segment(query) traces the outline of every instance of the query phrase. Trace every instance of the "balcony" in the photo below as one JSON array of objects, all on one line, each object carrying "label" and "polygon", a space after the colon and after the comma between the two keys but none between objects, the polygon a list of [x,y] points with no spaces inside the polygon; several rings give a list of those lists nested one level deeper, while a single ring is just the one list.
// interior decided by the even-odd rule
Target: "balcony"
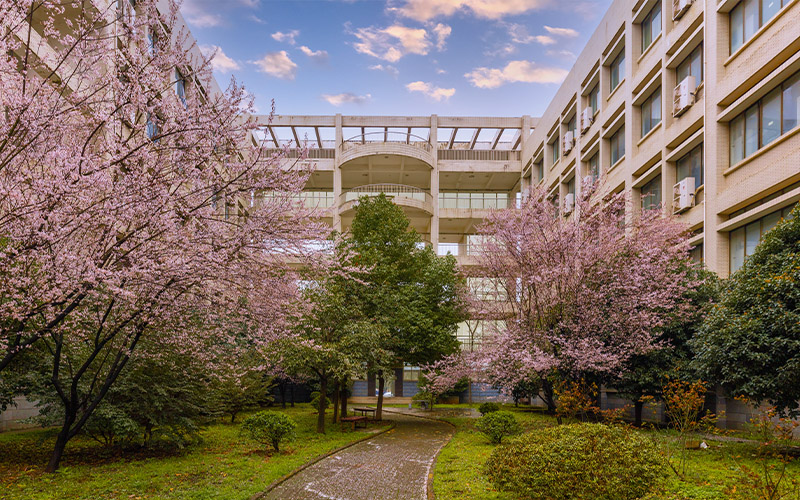
[{"label": "balcony", "polygon": [[375,155],[393,155],[410,157],[420,160],[430,166],[434,165],[433,150],[432,146],[428,140],[413,134],[389,131],[360,134],[344,141],[339,146],[341,164],[359,158]]},{"label": "balcony", "polygon": [[344,213],[354,208],[359,198],[363,196],[373,197],[383,194],[392,199],[395,204],[401,206],[420,210],[430,215],[433,215],[433,198],[430,193],[422,189],[411,186],[396,184],[372,184],[353,188],[342,194],[339,201],[339,212]]}]

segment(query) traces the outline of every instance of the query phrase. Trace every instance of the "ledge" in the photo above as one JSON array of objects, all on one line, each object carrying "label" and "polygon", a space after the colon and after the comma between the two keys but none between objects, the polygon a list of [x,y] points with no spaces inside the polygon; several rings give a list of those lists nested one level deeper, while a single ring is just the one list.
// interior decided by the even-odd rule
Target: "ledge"
[{"label": "ledge", "polygon": [[[753,36],[740,47],[723,62],[723,66],[727,67],[731,62],[735,59],[756,40],[779,19],[795,4],[795,1],[791,1],[785,5],[766,23],[761,26],[753,35]],[[729,41],[729,47],[730,45],[730,38]]]},{"label": "ledge", "polygon": [[642,138],[641,137],[637,143],[637,147],[641,147],[642,143],[652,136],[655,132],[661,128],[663,122],[663,118],[659,123],[652,127],[650,131],[648,131]]},{"label": "ledge", "polygon": [[736,164],[723,171],[723,175],[727,176],[738,170],[762,155],[778,146],[790,138],[800,133],[800,126],[797,127],[779,137],[771,143],[761,148],[748,157],[742,160]]}]

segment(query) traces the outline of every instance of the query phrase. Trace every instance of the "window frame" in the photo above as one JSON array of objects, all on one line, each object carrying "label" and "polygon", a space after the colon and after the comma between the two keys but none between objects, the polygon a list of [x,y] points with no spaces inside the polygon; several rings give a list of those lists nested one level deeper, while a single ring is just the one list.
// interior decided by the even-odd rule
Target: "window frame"
[{"label": "window frame", "polygon": [[[644,54],[654,41],[663,30],[663,21],[661,0],[658,0],[641,22],[641,52]],[[655,26],[654,19],[658,13],[658,31],[654,33],[653,28]],[[649,42],[645,43],[646,39],[645,34],[649,32]]]},{"label": "window frame", "polygon": [[[704,81],[704,57],[703,53],[704,43],[702,42],[686,56],[676,68],[676,79],[679,84],[684,79],[680,77],[681,69],[685,64],[688,69],[685,76],[695,76],[696,80],[696,85],[700,86],[700,83]],[[692,74],[692,70],[693,55],[697,54],[699,58],[700,76]]]},{"label": "window frame", "polygon": [[[753,221],[729,231],[728,241],[729,245],[728,251],[729,261],[729,273],[733,274],[743,267],[747,259],[753,253],[748,253],[747,234],[747,228],[752,227],[757,223],[759,224],[759,238],[754,248],[754,252],[767,233],[783,220],[788,217],[795,205],[794,204],[770,212]],[[734,269],[734,239],[739,237],[741,235],[742,249],[742,258],[740,266]],[[764,220],[779,213],[779,218],[775,225],[764,231]]]},{"label": "window frame", "polygon": [[[663,203],[662,176],[660,173],[648,181],[640,188],[641,200],[641,208],[643,212],[653,210],[662,209]],[[646,205],[646,200],[651,197],[656,196],[647,191],[657,192],[658,203]],[[658,190],[653,190],[651,186],[657,186]]]},{"label": "window frame", "polygon": [[[610,93],[613,93],[620,85],[625,78],[625,47],[623,46],[620,52],[611,62],[609,66],[610,70]],[[616,74],[616,85],[614,82],[615,76]]]},{"label": "window frame", "polygon": [[592,110],[593,116],[596,115],[600,108],[599,105],[599,83],[596,83],[589,92],[589,106]]},{"label": "window frame", "polygon": [[[663,118],[663,99],[661,86],[660,86],[655,90],[644,100],[640,106],[641,122],[641,137],[643,138],[659,124]],[[658,99],[658,107],[653,106],[656,96]],[[657,122],[653,112],[653,111],[657,109],[658,111]],[[648,110],[647,120],[645,120],[645,111]]]},{"label": "window frame", "polygon": [[[774,0],[779,3],[778,9],[774,12],[772,16],[765,20],[764,17],[764,2],[769,0],[741,0],[728,12],[729,49],[729,54],[733,55],[740,49],[747,44],[748,41],[754,37],[763,26],[777,15],[783,7],[784,7],[794,0]],[[747,33],[747,18],[745,8],[748,1],[757,6],[756,23],[756,28],[748,38]],[[738,8],[741,12],[741,44],[736,47],[733,44],[733,19]]]},{"label": "window frame", "polygon": [[[625,157],[626,152],[625,137],[625,125],[623,125],[609,137],[610,148],[610,164],[612,167]],[[616,152],[618,155],[616,159],[613,157]]]},{"label": "window frame", "polygon": [[[704,159],[703,155],[704,151],[704,147],[703,142],[699,144],[676,161],[676,181],[679,182],[688,177],[695,177],[695,190],[699,189],[700,187],[704,185]],[[692,161],[695,154],[696,154],[700,161],[700,175],[699,184],[697,177],[693,175]],[[689,167],[689,175],[681,177],[679,173],[682,167],[681,163],[687,160]]]}]

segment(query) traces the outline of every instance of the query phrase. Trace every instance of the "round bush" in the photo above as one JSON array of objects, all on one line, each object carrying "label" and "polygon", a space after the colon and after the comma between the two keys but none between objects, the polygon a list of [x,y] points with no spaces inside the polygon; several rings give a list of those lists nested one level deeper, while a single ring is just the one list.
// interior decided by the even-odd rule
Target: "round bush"
[{"label": "round bush", "polygon": [[482,414],[480,415],[485,415],[492,412],[496,412],[500,410],[499,404],[492,402],[486,402],[481,404],[478,408],[478,411]]},{"label": "round bush", "polygon": [[500,444],[504,437],[514,435],[522,432],[514,414],[508,411],[495,411],[486,414],[477,421],[475,425],[477,429],[487,436],[494,444]]},{"label": "round bush", "polygon": [[296,423],[285,414],[268,411],[261,411],[249,417],[243,421],[241,428],[241,432],[253,440],[265,445],[271,445],[277,453],[278,452],[280,443],[286,441],[292,441],[295,437],[295,433]]},{"label": "round bush", "polygon": [[486,471],[490,479],[499,489],[511,492],[522,498],[557,500],[577,499],[608,500],[634,500],[654,491],[666,473],[666,459],[653,442],[635,431],[599,424],[575,424],[549,428],[523,435],[506,446],[496,448],[487,462]]}]

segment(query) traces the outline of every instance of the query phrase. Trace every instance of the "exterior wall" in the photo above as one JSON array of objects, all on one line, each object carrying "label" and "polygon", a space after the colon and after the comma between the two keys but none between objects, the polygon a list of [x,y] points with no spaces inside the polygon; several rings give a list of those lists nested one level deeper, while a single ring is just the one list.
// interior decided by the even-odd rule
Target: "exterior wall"
[{"label": "exterior wall", "polygon": [[22,397],[17,397],[15,400],[16,406],[10,407],[4,412],[0,413],[0,432],[4,431],[34,427],[34,423],[24,421],[38,415],[38,410],[33,403]]}]

